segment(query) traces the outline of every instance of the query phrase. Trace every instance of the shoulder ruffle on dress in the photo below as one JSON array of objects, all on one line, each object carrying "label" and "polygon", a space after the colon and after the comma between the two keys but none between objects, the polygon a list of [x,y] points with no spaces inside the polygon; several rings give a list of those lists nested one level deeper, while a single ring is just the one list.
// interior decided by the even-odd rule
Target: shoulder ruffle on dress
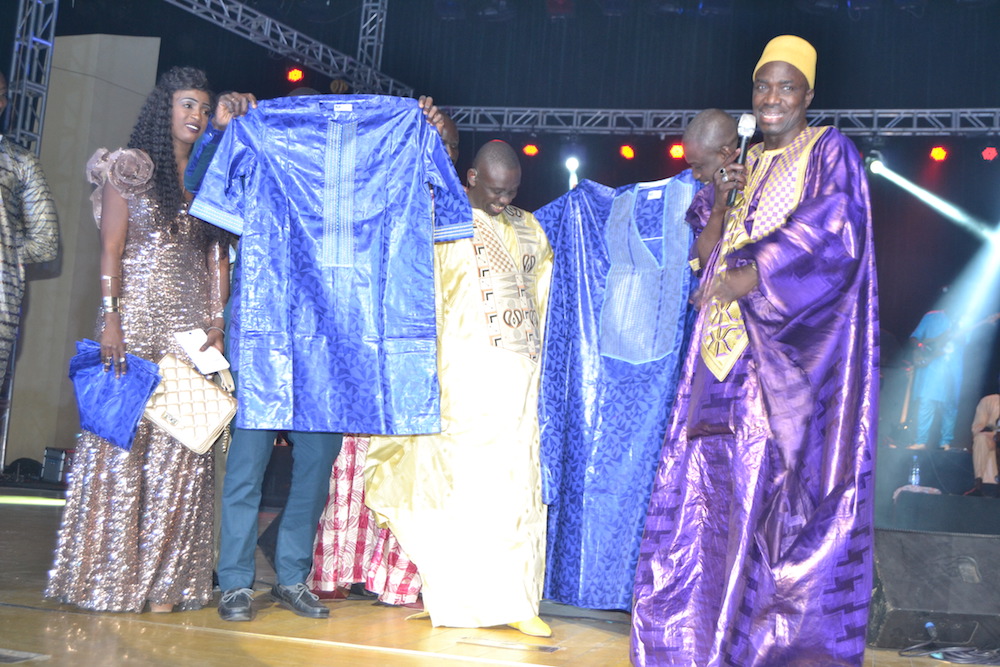
[{"label": "shoulder ruffle on dress", "polygon": [[87,162],[86,170],[88,182],[96,186],[91,196],[95,222],[100,226],[102,207],[103,188],[108,182],[127,200],[147,191],[152,187],[152,178],[155,167],[150,157],[143,150],[130,148],[120,148],[112,152],[102,147],[96,151]]}]

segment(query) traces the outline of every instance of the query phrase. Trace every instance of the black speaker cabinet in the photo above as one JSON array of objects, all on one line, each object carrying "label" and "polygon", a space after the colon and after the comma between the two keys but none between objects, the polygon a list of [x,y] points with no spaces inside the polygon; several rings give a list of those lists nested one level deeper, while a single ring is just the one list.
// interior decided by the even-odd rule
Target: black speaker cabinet
[{"label": "black speaker cabinet", "polygon": [[879,648],[905,648],[929,640],[926,623],[934,623],[940,644],[971,646],[985,650],[1000,648],[1000,536],[951,533],[890,530],[875,530],[875,572],[873,596],[869,614],[868,645]]}]

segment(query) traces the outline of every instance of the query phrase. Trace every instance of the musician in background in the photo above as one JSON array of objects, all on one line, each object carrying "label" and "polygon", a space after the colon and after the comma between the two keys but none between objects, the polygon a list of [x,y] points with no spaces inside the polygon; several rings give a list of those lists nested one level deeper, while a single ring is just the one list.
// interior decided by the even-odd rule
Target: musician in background
[{"label": "musician in background", "polygon": [[[910,340],[914,353],[915,374],[912,394],[917,406],[917,426],[915,439],[911,449],[925,449],[928,442],[937,441],[941,449],[949,449],[953,440],[960,393],[962,384],[963,352],[966,335],[956,331],[950,316],[945,310],[931,310],[925,314],[912,334]],[[930,433],[937,416],[937,434]]]},{"label": "musician in background", "polygon": [[984,483],[988,485],[989,495],[997,495],[998,472],[997,439],[1000,435],[1000,394],[995,393],[984,396],[978,403],[972,425],[973,449],[974,486],[965,495],[983,495]]}]

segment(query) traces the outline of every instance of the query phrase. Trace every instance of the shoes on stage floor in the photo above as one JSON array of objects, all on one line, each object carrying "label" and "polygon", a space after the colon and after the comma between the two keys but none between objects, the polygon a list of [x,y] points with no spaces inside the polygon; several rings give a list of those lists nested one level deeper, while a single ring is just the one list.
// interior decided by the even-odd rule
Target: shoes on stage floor
[{"label": "shoes on stage floor", "polygon": [[174,605],[169,603],[165,604],[159,604],[149,601],[148,605],[150,612],[155,613],[171,613],[174,609]]},{"label": "shoes on stage floor", "polygon": [[538,637],[551,637],[552,633],[551,629],[540,617],[536,616],[527,620],[507,624],[512,628],[516,629],[526,635]]},{"label": "shoes on stage floor", "polygon": [[317,595],[311,592],[304,582],[290,586],[275,584],[271,590],[271,597],[281,606],[301,616],[319,619],[329,617],[329,608],[320,601]]},{"label": "shoes on stage floor", "polygon": [[252,605],[253,597],[253,593],[251,589],[247,588],[230,589],[223,593],[217,608],[220,619],[228,621],[249,621],[253,619],[254,613]]}]

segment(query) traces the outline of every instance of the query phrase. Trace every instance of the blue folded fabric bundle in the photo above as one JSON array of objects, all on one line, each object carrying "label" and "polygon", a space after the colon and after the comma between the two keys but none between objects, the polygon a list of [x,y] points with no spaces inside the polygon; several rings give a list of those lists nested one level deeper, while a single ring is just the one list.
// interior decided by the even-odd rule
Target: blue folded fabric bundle
[{"label": "blue folded fabric bundle", "polygon": [[81,427],[105,439],[124,450],[130,450],[144,409],[160,380],[159,370],[157,364],[131,354],[126,354],[126,373],[117,378],[113,371],[105,371],[101,355],[100,344],[92,340],[84,339],[76,343],[77,353],[70,359],[69,376],[74,385]]}]

